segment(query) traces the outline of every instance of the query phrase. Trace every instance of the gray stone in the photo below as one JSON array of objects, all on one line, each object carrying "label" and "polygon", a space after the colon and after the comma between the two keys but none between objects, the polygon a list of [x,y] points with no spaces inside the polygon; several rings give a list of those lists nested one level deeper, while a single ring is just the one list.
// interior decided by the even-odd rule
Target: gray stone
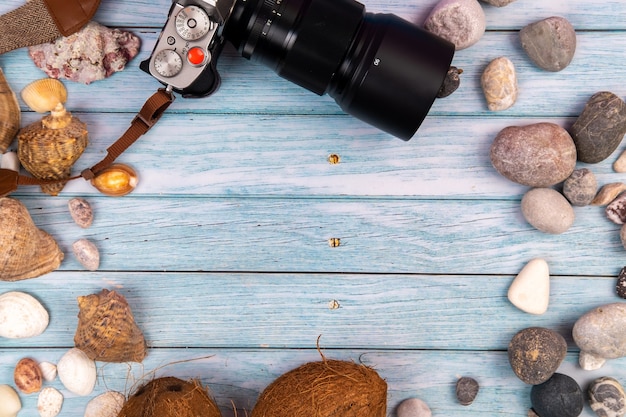
[{"label": "gray stone", "polygon": [[611,303],[596,308],[582,315],[575,323],[572,332],[574,341],[581,351],[579,361],[582,368],[588,370],[597,369],[602,366],[606,359],[613,359],[626,356],[626,303]]},{"label": "gray stone", "polygon": [[424,22],[424,28],[429,31],[455,44],[456,50],[459,50],[467,48],[479,41],[482,37],[486,28],[486,22],[483,10],[477,0],[441,0],[433,9]]},{"label": "gray stone", "polygon": [[479,390],[479,386],[478,382],[474,379],[470,377],[460,377],[457,381],[455,390],[457,399],[461,405],[467,406],[472,404],[475,399],[477,395]]},{"label": "gray stone", "polygon": [[531,60],[539,67],[545,70],[556,72],[562,70],[570,64],[574,56],[576,48],[576,34],[574,29],[570,23],[565,18],[554,16],[528,25],[521,29],[520,34],[521,45]]},{"label": "gray stone", "polygon": [[522,213],[527,222],[538,230],[551,234],[561,234],[568,230],[574,222],[575,218],[575,213],[573,208],[564,196],[554,189],[548,188],[535,188],[528,191],[522,198],[521,207]]},{"label": "gray stone", "polygon": [[601,417],[623,417],[626,413],[626,394],[621,384],[616,379],[609,377],[601,377],[594,380],[589,386],[587,391],[589,400],[589,405],[596,414]]},{"label": "gray stone", "polygon": [[511,340],[508,347],[508,356],[510,364],[514,372],[524,383],[532,385],[540,384],[548,380],[555,372],[565,357],[567,349],[567,344],[564,338],[559,334],[549,329],[538,327],[531,327],[519,331]]},{"label": "gray stone", "polygon": [[584,407],[584,396],[580,387],[575,380],[568,376],[560,373],[555,373],[549,380],[541,384],[531,387],[531,403],[534,411],[541,417],[576,417],[580,415]]},{"label": "gray stone", "polygon": [[576,165],[576,147],[569,133],[563,128],[556,124],[543,122],[524,126],[509,126],[499,132],[493,142],[490,151],[490,158],[494,167],[501,175],[514,182],[532,187],[550,187],[563,181],[571,175]]},{"label": "gray stone", "polygon": [[582,112],[569,131],[577,149],[578,160],[588,163],[598,163],[609,157],[619,146],[626,133],[626,102],[611,92],[598,92],[589,99]]},{"label": "gray stone", "polygon": [[510,4],[511,3],[515,1],[516,0],[480,0],[486,3],[496,7],[502,7]]},{"label": "gray stone", "polygon": [[422,400],[417,398],[410,398],[401,402],[397,409],[397,417],[431,417],[432,413],[430,409],[426,403]]},{"label": "gray stone", "polygon": [[565,181],[563,185],[563,193],[573,206],[585,206],[591,204],[597,193],[598,187],[597,180],[593,172],[586,168],[582,168],[574,171]]}]

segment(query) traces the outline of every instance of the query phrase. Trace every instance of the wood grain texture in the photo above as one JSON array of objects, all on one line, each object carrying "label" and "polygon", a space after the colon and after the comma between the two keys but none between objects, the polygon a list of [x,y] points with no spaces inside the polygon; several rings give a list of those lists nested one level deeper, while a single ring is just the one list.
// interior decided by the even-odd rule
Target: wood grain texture
[{"label": "wood grain texture", "polygon": [[[259,393],[280,374],[321,356],[316,349],[317,336],[326,357],[358,361],[374,367],[389,382],[389,417],[402,399],[415,396],[426,400],[436,416],[526,416],[531,389],[514,376],[505,353],[512,335],[525,327],[542,326],[558,331],[568,341],[568,356],[559,371],[574,377],[584,389],[593,378],[612,375],[626,385],[626,359],[613,360],[596,372],[582,371],[577,363],[578,349],[571,339],[571,328],[579,316],[593,307],[622,300],[615,295],[615,278],[626,262],[626,252],[619,241],[619,227],[606,219],[602,207],[576,207],[576,221],[570,231],[556,237],[536,231],[523,220],[518,204],[527,188],[501,178],[490,164],[489,149],[496,134],[506,126],[548,121],[568,129],[593,93],[607,90],[626,97],[621,65],[626,47],[626,3],[621,0],[519,0],[502,9],[483,4],[488,31],[476,46],[457,52],[453,64],[464,69],[461,88],[450,97],[436,101],[417,135],[409,142],[400,141],[342,113],[331,97],[315,95],[282,79],[258,63],[247,61],[228,45],[217,63],[224,82],[215,96],[198,100],[177,99],[160,122],[120,159],[138,169],[141,183],[133,194],[119,199],[103,197],[82,180],[70,183],[58,198],[45,197],[37,188],[23,188],[13,195],[27,206],[36,224],[56,237],[66,256],[59,270],[36,279],[0,285],[0,291],[26,291],[41,300],[50,313],[50,327],[38,338],[18,340],[0,339],[0,384],[12,384],[13,366],[24,356],[56,362],[73,343],[78,311],[76,297],[114,288],[127,298],[151,348],[144,364],[98,364],[99,380],[93,395],[76,398],[55,381],[67,398],[61,416],[82,416],[87,400],[109,388],[129,395],[140,380],[165,375],[199,379],[208,385],[226,417],[243,416],[252,409]],[[88,85],[65,82],[69,92],[68,109],[89,125],[90,144],[74,168],[78,171],[99,162],[108,146],[126,129],[139,107],[160,85],[137,67],[149,55],[171,4],[170,0],[103,0],[95,21],[133,31],[142,39],[141,53],[122,72]],[[557,74],[535,68],[520,46],[518,31],[527,24],[556,14],[568,18],[577,30],[577,49],[573,64]],[[535,256],[547,259],[551,274],[551,302],[547,313],[536,317],[517,310],[505,298],[509,283],[525,264]],[[511,109],[497,113],[489,112],[480,88],[480,76],[487,63],[505,55],[516,65],[521,96]],[[15,92],[44,75],[21,49],[0,56],[0,65]],[[394,13],[420,25],[437,0],[364,0],[368,12]],[[87,273],[71,253],[71,243],[80,238],[91,238],[102,252],[99,271]],[[91,229],[80,229],[68,215],[67,201],[76,195],[89,199],[96,216]],[[474,376],[482,386],[475,404],[463,408],[454,399],[454,382],[462,375]],[[624,146],[600,164],[577,164],[593,170],[600,184],[626,180],[610,166]],[[36,417],[36,395],[20,396],[25,406],[19,417]],[[20,101],[24,125],[40,118]],[[24,0],[6,0],[0,4],[0,14],[22,5]],[[339,164],[329,164],[329,155],[339,156]],[[339,246],[331,247],[329,239],[339,239]],[[587,405],[583,417],[595,415]]]}]

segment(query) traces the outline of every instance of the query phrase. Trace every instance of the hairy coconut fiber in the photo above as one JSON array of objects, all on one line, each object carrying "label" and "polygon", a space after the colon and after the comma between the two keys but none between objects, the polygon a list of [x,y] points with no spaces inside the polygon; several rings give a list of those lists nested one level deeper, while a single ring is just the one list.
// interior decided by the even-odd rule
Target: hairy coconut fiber
[{"label": "hairy coconut fiber", "polygon": [[282,375],[263,391],[252,412],[252,417],[385,417],[387,409],[387,384],[372,368],[351,362],[335,360],[325,360],[318,362],[310,362]]},{"label": "hairy coconut fiber", "polygon": [[117,417],[222,417],[221,413],[215,402],[210,398],[206,389],[197,381],[186,381],[173,377],[161,377],[153,380],[137,390],[126,402]]}]

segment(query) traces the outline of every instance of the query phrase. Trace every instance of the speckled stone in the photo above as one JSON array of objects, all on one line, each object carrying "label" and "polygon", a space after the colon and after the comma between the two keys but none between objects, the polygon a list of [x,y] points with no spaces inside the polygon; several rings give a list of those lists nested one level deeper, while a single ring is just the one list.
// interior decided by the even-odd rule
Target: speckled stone
[{"label": "speckled stone", "polygon": [[470,47],[481,39],[486,29],[486,22],[483,10],[477,0],[441,0],[433,9],[424,22],[424,28],[429,31],[455,44],[456,51]]},{"label": "speckled stone", "polygon": [[616,379],[609,377],[600,377],[591,382],[588,388],[587,392],[591,409],[600,417],[623,417],[626,413],[626,394],[621,384]]},{"label": "speckled stone", "polygon": [[468,377],[462,377],[457,380],[455,392],[457,399],[461,405],[466,406],[471,405],[475,399],[479,391],[479,384],[474,378]]},{"label": "speckled stone", "polygon": [[410,398],[401,402],[397,409],[397,417],[431,417],[432,413],[430,409],[426,403],[422,400],[417,398]]},{"label": "speckled stone", "polygon": [[505,110],[513,106],[517,99],[518,93],[518,88],[516,72],[514,64],[507,57],[500,57],[491,61],[484,70],[481,79],[481,85],[489,110],[494,111],[500,111]]},{"label": "speckled stone", "polygon": [[555,16],[536,22],[532,23],[522,28],[519,34],[522,46],[529,57],[537,66],[545,70],[555,72],[560,71],[567,67],[571,62],[574,56],[576,48],[576,34],[574,29],[570,22],[562,17]]},{"label": "speckled stone", "polygon": [[616,284],[616,292],[619,297],[622,298],[626,299],[626,266],[621,269],[621,270],[618,276]]},{"label": "speckled stone", "polygon": [[480,0],[486,3],[496,7],[502,7],[510,4],[511,3],[515,1],[516,0]]},{"label": "speckled stone", "polygon": [[580,349],[579,363],[583,369],[592,370],[600,368],[607,359],[613,359],[626,356],[626,303],[611,303],[596,308],[582,315],[573,326],[572,335],[575,343]]},{"label": "speckled stone", "polygon": [[587,102],[582,112],[569,130],[577,149],[578,160],[588,163],[598,163],[609,157],[617,148],[626,134],[626,102],[611,92],[604,91],[594,94]]},{"label": "speckled stone", "polygon": [[544,122],[523,126],[509,126],[500,131],[495,138],[490,149],[490,157],[493,167],[502,175],[513,182],[532,187],[550,187],[563,181],[571,175],[576,165],[576,147],[570,135],[565,129],[553,123]]},{"label": "speckled stone", "polygon": [[560,373],[555,373],[551,378],[542,384],[536,385],[531,388],[531,401],[534,411],[541,417],[576,417],[580,415],[584,407],[584,396],[582,390],[575,380],[568,376]]},{"label": "speckled stone", "polygon": [[514,372],[524,383],[532,385],[540,384],[548,380],[555,372],[565,357],[567,348],[567,344],[564,338],[559,334],[549,329],[538,327],[531,327],[519,331],[511,340],[508,347],[508,356],[510,364]]},{"label": "speckled stone", "polygon": [[574,171],[572,173],[564,182],[563,187],[563,194],[573,206],[588,206],[594,199],[598,190],[598,185],[597,180],[593,172],[586,168],[582,168]]},{"label": "speckled stone", "polygon": [[550,234],[560,234],[566,232],[573,225],[575,218],[575,213],[573,208],[564,196],[557,191],[551,188],[535,188],[526,192],[521,201],[521,208],[522,214],[528,223],[538,230]]},{"label": "speckled stone", "polygon": [[605,211],[606,217],[614,223],[621,225],[626,224],[626,193],[622,193],[606,206]]}]

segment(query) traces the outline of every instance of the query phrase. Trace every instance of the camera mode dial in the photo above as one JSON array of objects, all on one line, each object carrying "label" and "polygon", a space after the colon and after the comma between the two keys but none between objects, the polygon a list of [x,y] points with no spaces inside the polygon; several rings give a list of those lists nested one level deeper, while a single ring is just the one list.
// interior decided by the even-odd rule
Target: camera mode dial
[{"label": "camera mode dial", "polygon": [[175,21],[176,31],[184,40],[191,41],[197,40],[205,36],[214,26],[214,22],[210,20],[208,14],[201,8],[197,6],[191,5],[183,8],[177,15]]},{"label": "camera mode dial", "polygon": [[181,71],[183,64],[182,59],[179,54],[175,51],[170,49],[165,49],[158,52],[154,59],[154,68],[158,74],[164,77],[172,77],[176,75]]}]

